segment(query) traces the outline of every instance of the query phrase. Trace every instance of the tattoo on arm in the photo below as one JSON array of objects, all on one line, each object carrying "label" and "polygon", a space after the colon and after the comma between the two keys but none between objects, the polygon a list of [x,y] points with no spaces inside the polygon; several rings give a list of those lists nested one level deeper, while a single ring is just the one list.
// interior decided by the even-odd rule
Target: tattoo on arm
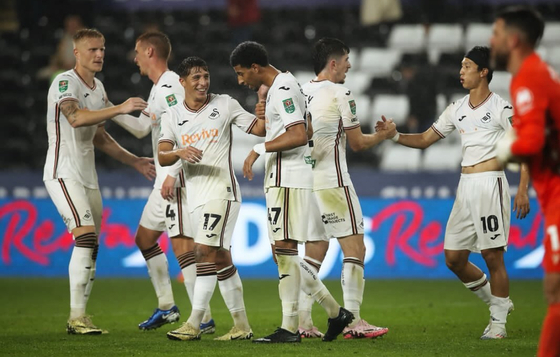
[{"label": "tattoo on arm", "polygon": [[71,124],[72,124],[77,120],[76,116],[76,112],[79,110],[78,103],[75,101],[68,101],[63,103],[60,107],[61,112],[62,112],[69,122]]}]

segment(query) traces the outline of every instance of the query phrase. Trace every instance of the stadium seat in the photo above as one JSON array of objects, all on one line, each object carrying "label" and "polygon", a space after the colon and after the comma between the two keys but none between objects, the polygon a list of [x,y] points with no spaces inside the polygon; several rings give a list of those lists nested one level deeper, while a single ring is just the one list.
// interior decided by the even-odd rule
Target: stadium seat
[{"label": "stadium seat", "polygon": [[422,168],[428,170],[434,170],[438,171],[449,170],[456,171],[460,168],[460,164],[462,159],[462,152],[461,145],[455,145],[447,143],[437,143],[426,149],[423,155],[422,164]]},{"label": "stadium seat", "polygon": [[312,71],[297,71],[293,73],[293,74],[296,79],[300,85],[302,85],[312,80],[316,77],[315,73]]},{"label": "stadium seat", "polygon": [[493,77],[491,82],[489,86],[491,91],[495,92],[503,98],[509,101],[509,88],[512,77],[510,73],[503,71],[497,71],[493,73]]},{"label": "stadium seat", "polygon": [[546,22],[543,36],[540,42],[540,45],[545,47],[560,46],[560,22]]},{"label": "stadium seat", "polygon": [[374,76],[383,77],[388,77],[399,62],[401,58],[401,51],[393,49],[377,48],[366,47],[362,49],[359,58],[359,67],[361,72],[370,74]]},{"label": "stadium seat", "polygon": [[463,29],[461,25],[457,24],[433,24],[429,30],[427,38],[427,49],[430,61],[433,64],[437,64],[440,54],[444,52],[450,52],[455,53],[462,50],[463,36]]},{"label": "stadium seat", "polygon": [[344,85],[346,87],[352,91],[356,95],[362,94],[369,86],[371,83],[371,77],[368,73],[359,72],[353,69],[347,73],[346,79]]},{"label": "stadium seat", "polygon": [[558,72],[560,72],[560,44],[559,46],[549,47],[547,50],[547,55],[546,59],[549,64]]},{"label": "stadium seat", "polygon": [[447,107],[450,103],[448,103],[447,96],[446,98],[445,94],[440,93],[436,95],[436,106],[437,104],[436,111],[436,115],[439,116]]},{"label": "stadium seat", "polygon": [[395,122],[397,126],[404,124],[409,113],[409,98],[405,95],[380,94],[374,97],[372,109],[373,127],[375,122],[380,119],[383,114],[387,119],[391,118]]},{"label": "stadium seat", "polygon": [[475,46],[488,46],[491,37],[492,31],[492,25],[483,23],[474,23],[467,25],[466,29],[465,34],[464,48],[465,52],[470,50]]},{"label": "stadium seat", "polygon": [[355,95],[356,108],[357,116],[361,123],[361,125],[370,125],[372,118],[372,109],[371,98],[367,95]]},{"label": "stadium seat", "polygon": [[425,30],[423,25],[418,24],[414,25],[395,25],[390,33],[388,41],[388,47],[391,49],[395,49],[414,53],[423,51],[425,47]]},{"label": "stadium seat", "polygon": [[393,171],[417,171],[421,166],[421,157],[422,151],[417,149],[413,149],[396,144],[386,147],[381,160],[380,167],[382,170]]},{"label": "stadium seat", "polygon": [[464,93],[460,92],[451,94],[449,98],[449,104],[450,104],[456,101],[461,99],[467,95],[468,93],[465,91]]}]

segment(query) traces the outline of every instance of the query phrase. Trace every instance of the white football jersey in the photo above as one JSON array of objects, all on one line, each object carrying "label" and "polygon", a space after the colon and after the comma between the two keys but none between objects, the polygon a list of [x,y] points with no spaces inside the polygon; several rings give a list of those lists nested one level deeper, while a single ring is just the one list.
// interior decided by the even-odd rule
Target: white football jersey
[{"label": "white football jersey", "polygon": [[188,202],[190,212],[211,200],[222,199],[241,202],[241,197],[238,184],[234,172],[231,157],[232,133],[231,125],[234,124],[249,134],[257,122],[257,118],[252,114],[244,110],[236,100],[227,95],[221,95],[209,94],[206,102],[199,110],[195,111],[188,108],[184,101],[168,109],[162,116],[161,136],[158,142],[168,142],[180,148],[192,146],[202,151],[202,160],[194,165],[183,160],[183,167],[185,171]]},{"label": "white football jersey", "polygon": [[[169,171],[174,171],[173,166],[169,167],[163,167],[159,164],[158,157],[158,142],[160,137],[161,127],[161,116],[167,108],[174,106],[183,102],[184,94],[184,90],[179,81],[179,75],[172,71],[165,71],[151,89],[148,101],[148,107],[142,111],[142,115],[146,116],[151,119],[152,127],[151,133],[154,163],[156,170],[156,178],[154,184],[154,188],[161,189],[163,183]],[[176,187],[184,187],[184,176],[181,174],[176,181]]]},{"label": "white football jersey", "polygon": [[80,109],[87,108],[91,110],[97,110],[105,108],[108,104],[107,96],[103,84],[98,79],[94,78],[94,84],[91,88],[79,75],[73,68],[56,76],[51,85],[48,92],[47,130],[48,136],[48,148],[44,170],[43,180],[49,180],[61,178],[73,179],[87,187],[93,189],[98,189],[98,181],[96,172],[93,139],[98,128],[96,125],[73,128],[60,110],[60,105],[68,101],[76,101]]},{"label": "white football jersey", "polygon": [[457,128],[461,136],[463,160],[461,166],[471,166],[490,159],[496,157],[495,144],[504,136],[506,132],[512,129],[511,120],[513,115],[512,106],[505,100],[495,93],[490,93],[484,102],[475,107],[471,105],[469,95],[449,105],[436,122],[432,125],[432,129],[443,139]]},{"label": "white football jersey", "polygon": [[[266,141],[270,141],[286,132],[287,128],[299,124],[306,124],[306,104],[304,95],[299,84],[293,75],[289,73],[279,73],[274,80],[267,95],[265,112],[266,120]],[[264,188],[273,187],[312,188],[313,182],[310,151],[309,146],[305,145],[281,152],[267,152],[265,156],[265,177]]]},{"label": "white football jersey", "polygon": [[334,83],[327,80],[321,81],[311,81],[303,85],[302,88],[307,100],[307,109],[310,114],[313,128],[313,145],[311,151],[311,155],[314,162],[313,172],[314,182],[314,189],[323,189],[337,187],[350,186],[351,182],[346,161],[346,137],[345,130],[358,128],[360,124],[356,115],[356,105],[353,95],[350,90],[339,84]]}]

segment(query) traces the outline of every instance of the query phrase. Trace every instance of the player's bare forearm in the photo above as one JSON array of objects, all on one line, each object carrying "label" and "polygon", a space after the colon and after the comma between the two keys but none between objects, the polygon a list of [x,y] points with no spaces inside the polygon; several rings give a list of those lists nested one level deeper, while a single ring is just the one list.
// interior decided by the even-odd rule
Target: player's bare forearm
[{"label": "player's bare forearm", "polygon": [[160,142],[158,145],[158,160],[162,166],[170,166],[175,164],[179,158],[193,164],[199,163],[202,159],[202,151],[192,146],[189,146],[184,148],[172,149],[171,143],[167,142]]},{"label": "player's bare forearm", "polygon": [[158,145],[158,160],[161,166],[170,166],[175,164],[179,160],[179,156],[173,148],[173,144],[166,142],[160,142]]},{"label": "player's bare forearm", "polygon": [[384,127],[373,134],[365,134],[361,131],[361,127],[357,127],[346,131],[348,142],[350,147],[353,151],[357,152],[369,149],[379,144],[384,140],[392,137],[396,135],[396,128],[395,124],[391,122],[390,125]]},{"label": "player's bare forearm", "polygon": [[115,106],[109,106],[105,108],[97,110],[89,110],[85,108],[80,109],[77,101],[66,101],[61,104],[60,109],[69,122],[71,126],[75,128],[79,127],[95,125],[112,118],[120,114],[126,114],[136,110],[144,110],[148,104],[140,98],[130,98],[122,104]]},{"label": "player's bare forearm", "polygon": [[130,166],[133,166],[138,157],[127,150],[121,146],[106,132],[102,126],[100,126],[95,134],[93,142],[95,147],[120,162]]},{"label": "player's bare forearm", "polygon": [[424,149],[428,147],[440,139],[439,135],[435,133],[433,129],[429,128],[424,133],[408,134],[400,134],[398,142],[400,144],[412,148]]},{"label": "player's bare forearm", "polygon": [[519,220],[525,218],[530,211],[530,202],[528,193],[529,175],[529,171],[527,163],[522,163],[520,173],[520,183],[517,192],[515,196],[514,201],[513,211],[516,212],[516,216]]},{"label": "player's bare forearm", "polygon": [[530,179],[529,168],[528,164],[523,162],[520,166],[521,170],[520,171],[520,176],[519,189],[522,190],[528,191]]},{"label": "player's bare forearm", "polygon": [[272,140],[265,143],[266,151],[269,152],[279,152],[289,150],[298,147],[302,146],[307,145],[308,141],[306,129],[304,123],[298,124],[288,128],[285,133],[284,133]]},{"label": "player's bare forearm", "polygon": [[251,131],[251,134],[256,136],[263,137],[266,135],[266,131],[265,120],[261,119],[257,119],[257,120]]}]

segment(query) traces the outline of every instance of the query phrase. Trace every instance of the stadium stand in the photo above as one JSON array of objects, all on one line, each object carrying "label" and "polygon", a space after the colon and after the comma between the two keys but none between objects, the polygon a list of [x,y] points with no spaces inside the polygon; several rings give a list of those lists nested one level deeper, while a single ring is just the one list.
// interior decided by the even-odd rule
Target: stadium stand
[{"label": "stadium stand", "polygon": [[[364,132],[369,132],[382,113],[403,124],[413,109],[409,84],[404,71],[406,67],[421,68],[431,82],[425,86],[435,88],[436,117],[452,101],[467,94],[458,81],[461,60],[465,51],[476,45],[487,45],[491,30],[492,15],[501,3],[476,1],[469,4],[452,1],[445,2],[445,16],[425,15],[414,1],[403,1],[403,18],[397,23],[384,23],[376,26],[362,27],[359,20],[359,6],[304,8],[266,7],[262,9],[262,21],[256,25],[254,39],[268,47],[272,62],[281,69],[292,71],[301,83],[313,78],[309,49],[313,42],[324,36],[340,37],[351,47],[352,70],[348,74],[346,85],[356,94],[358,110]],[[209,63],[212,76],[212,92],[231,94],[250,111],[256,100],[254,93],[238,85],[235,76],[228,63],[229,54],[233,47],[227,26],[225,10],[202,7],[190,11],[146,10],[126,11],[120,8],[88,6],[83,14],[87,25],[97,27],[107,38],[106,63],[100,77],[104,82],[111,101],[118,102],[135,95],[147,96],[151,86],[149,80],[138,75],[133,52],[135,38],[147,28],[157,28],[168,34],[173,44],[171,68],[175,69],[181,59],[190,55],[202,56]],[[36,78],[36,71],[47,64],[62,34],[62,15],[48,9],[45,16],[37,18],[35,23],[21,20],[20,29],[0,31],[0,105],[3,109],[5,126],[0,137],[7,152],[2,160],[4,169],[42,169],[47,144],[45,129],[46,97],[49,81]],[[560,7],[546,2],[537,4],[548,21],[539,51],[555,68],[560,69]],[[398,151],[376,148],[366,155],[348,152],[351,164],[371,167],[372,163],[381,162],[380,169],[436,169],[418,157],[416,163],[400,161]],[[136,140],[118,126],[108,123],[108,130],[121,143],[135,153],[150,155],[150,139]],[[246,151],[255,140],[239,133],[234,142],[234,164],[239,172]],[[491,88],[508,100],[509,76],[496,72]],[[120,168],[120,164],[99,153],[98,168]],[[437,169],[455,169],[456,163],[450,160],[436,160],[442,166]],[[416,158],[414,150],[406,149],[404,161]],[[446,144],[459,145],[455,135]],[[437,155],[438,149],[424,154]]]}]

